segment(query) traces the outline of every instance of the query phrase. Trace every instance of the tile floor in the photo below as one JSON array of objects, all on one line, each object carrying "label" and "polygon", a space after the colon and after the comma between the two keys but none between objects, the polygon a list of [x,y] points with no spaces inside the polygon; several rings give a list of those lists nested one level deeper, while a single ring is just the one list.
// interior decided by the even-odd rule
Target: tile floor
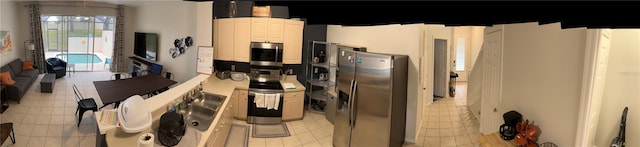
[{"label": "tile floor", "polygon": [[470,113],[466,104],[466,90],[467,82],[457,82],[456,87],[456,93],[455,97],[438,99],[433,104],[426,106],[423,116],[422,129],[420,130],[418,139],[415,144],[408,143],[404,146],[444,147],[479,147],[479,145],[476,138],[481,135],[479,131],[479,121]]},{"label": "tile floor", "polygon": [[[22,99],[20,104],[11,100],[9,109],[0,115],[0,122],[13,122],[16,135],[16,143],[12,144],[8,139],[2,146],[41,146],[54,147],[58,146],[69,147],[80,147],[95,146],[95,123],[93,114],[87,112],[83,116],[82,122],[78,128],[75,112],[77,105],[71,85],[76,84],[85,97],[93,97],[100,107],[102,104],[94,87],[92,81],[105,80],[111,79],[112,72],[78,72],[68,74],[63,78],[57,79],[54,88],[54,93],[40,93],[40,78],[34,83]],[[423,128],[416,143],[408,143],[403,146],[478,146],[475,138],[480,135],[478,131],[478,122],[468,111],[466,104],[466,83],[458,82],[456,98],[441,99],[426,107],[424,115]],[[333,125],[325,119],[325,115],[314,113],[305,113],[304,119],[299,121],[286,122],[291,136],[279,138],[254,138],[250,136],[249,143],[250,147],[274,146],[278,147],[299,146],[305,147],[309,146],[332,147]],[[247,125],[245,121],[237,120],[233,123]],[[103,109],[113,108],[108,106]]]}]

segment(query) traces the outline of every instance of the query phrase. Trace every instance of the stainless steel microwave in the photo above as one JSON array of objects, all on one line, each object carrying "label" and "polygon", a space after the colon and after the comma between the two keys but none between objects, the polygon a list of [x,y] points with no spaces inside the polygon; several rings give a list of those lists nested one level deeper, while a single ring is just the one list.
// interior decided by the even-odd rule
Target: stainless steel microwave
[{"label": "stainless steel microwave", "polygon": [[250,47],[251,48],[250,53],[250,65],[265,66],[282,66],[283,50],[283,43],[277,43],[257,42],[251,42]]}]

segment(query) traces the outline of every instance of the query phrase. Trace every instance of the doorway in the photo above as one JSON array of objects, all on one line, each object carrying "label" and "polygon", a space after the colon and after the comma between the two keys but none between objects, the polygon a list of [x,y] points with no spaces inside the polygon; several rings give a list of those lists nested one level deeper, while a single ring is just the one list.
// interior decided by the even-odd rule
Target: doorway
[{"label": "doorway", "polygon": [[440,39],[436,38],[433,40],[434,50],[434,74],[433,91],[434,101],[437,100],[441,99],[446,97],[447,91],[447,76],[448,76],[446,67],[447,65],[447,40],[445,39]]},{"label": "doorway", "polygon": [[42,25],[43,39],[45,54],[45,58],[59,58],[67,62],[68,70],[79,71],[104,71],[108,69],[107,66],[113,53],[115,22],[115,17],[109,16],[84,16],[44,15],[41,17]]}]

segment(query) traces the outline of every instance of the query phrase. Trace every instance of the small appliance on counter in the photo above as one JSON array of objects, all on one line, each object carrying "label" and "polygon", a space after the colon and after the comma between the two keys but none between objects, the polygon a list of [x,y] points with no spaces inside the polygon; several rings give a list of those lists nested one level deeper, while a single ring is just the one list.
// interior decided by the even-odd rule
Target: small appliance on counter
[{"label": "small appliance on counter", "polygon": [[162,145],[167,146],[173,146],[177,145],[185,134],[186,130],[186,124],[185,124],[183,116],[175,112],[171,111],[170,111],[163,114],[160,119],[158,131],[158,140]]},{"label": "small appliance on counter", "polygon": [[137,133],[145,130],[151,127],[152,121],[151,114],[148,109],[142,97],[138,95],[135,95],[128,98],[122,103],[120,105],[117,109],[117,117],[122,129],[126,133]]},{"label": "small appliance on counter", "polygon": [[232,76],[231,75],[230,71],[218,71],[217,73],[216,71],[216,75],[215,73],[216,77],[217,77],[222,80],[228,79]]}]

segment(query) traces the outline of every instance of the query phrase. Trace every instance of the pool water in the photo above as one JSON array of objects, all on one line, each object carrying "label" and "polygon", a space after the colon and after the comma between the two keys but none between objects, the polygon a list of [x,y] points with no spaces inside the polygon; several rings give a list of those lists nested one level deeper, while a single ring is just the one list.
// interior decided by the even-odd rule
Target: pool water
[{"label": "pool water", "polygon": [[94,54],[82,53],[70,53],[68,54],[57,54],[56,57],[64,60],[67,61],[68,64],[80,64],[99,63],[103,61],[98,56]]}]

